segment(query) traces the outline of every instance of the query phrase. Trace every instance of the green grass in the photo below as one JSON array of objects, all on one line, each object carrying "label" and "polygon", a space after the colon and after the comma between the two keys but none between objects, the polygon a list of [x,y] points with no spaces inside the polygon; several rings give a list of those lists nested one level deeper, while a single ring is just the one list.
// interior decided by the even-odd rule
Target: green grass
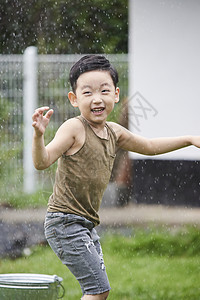
[{"label": "green grass", "polygon": [[104,245],[104,249],[108,272],[111,283],[113,287],[113,291],[110,295],[110,299],[118,299],[125,300],[129,299],[146,300],[154,299],[161,300],[179,300],[189,299],[194,300],[200,299],[200,289],[199,285],[200,275],[200,233],[198,229],[192,228],[173,234],[168,231],[154,230],[156,229],[136,232],[135,238],[120,236],[112,236],[105,238]]},{"label": "green grass", "polygon": [[43,206],[47,206],[48,200],[53,190],[53,186],[55,177],[55,173],[57,162],[47,169],[42,171],[37,171],[37,181],[34,193],[30,194],[23,192],[23,170],[19,168],[17,172],[12,170],[3,176],[2,177],[0,173],[0,205],[6,206],[10,206],[14,208],[34,208]]},{"label": "green grass", "polygon": [[49,188],[49,191],[42,191],[40,190],[32,194],[27,194],[20,191],[15,193],[11,193],[3,194],[3,192],[0,196],[0,204],[4,206],[8,206],[19,209],[26,208],[35,208],[40,207],[47,206],[49,196],[51,195],[52,191],[51,192]]},{"label": "green grass", "polygon": [[[153,299],[160,300],[200,300],[200,233],[198,228],[185,228],[175,233],[173,231],[156,229],[153,229],[138,230],[129,236],[119,235],[108,233],[102,236],[102,244],[107,271],[112,289],[109,296],[109,300],[149,300]],[[32,249],[32,255],[14,260],[5,259],[0,261],[0,273],[16,273],[14,272],[27,273],[55,274],[62,277],[66,293],[65,299],[74,300],[80,299],[81,295],[81,291],[79,285],[65,266],[60,262],[52,251],[48,246],[39,246]]]}]

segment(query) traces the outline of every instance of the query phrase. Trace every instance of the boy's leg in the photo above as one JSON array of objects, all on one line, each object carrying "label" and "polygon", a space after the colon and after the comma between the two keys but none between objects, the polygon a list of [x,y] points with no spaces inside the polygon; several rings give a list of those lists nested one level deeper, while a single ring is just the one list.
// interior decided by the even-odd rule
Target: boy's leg
[{"label": "boy's leg", "polygon": [[103,257],[98,235],[97,235],[92,223],[84,218],[79,216],[70,215],[66,215],[59,213],[49,213],[45,223],[45,235],[51,247],[60,259],[71,271],[79,282],[84,296],[82,299],[87,300],[91,299],[98,300],[103,300],[107,298],[110,287],[105,268],[103,260]]},{"label": "boy's leg", "polygon": [[94,295],[86,295],[81,298],[83,300],[106,300],[108,296],[109,292],[110,291],[103,293],[102,294]]},{"label": "boy's leg", "polygon": [[[99,237],[96,232],[96,230],[92,230],[92,236],[94,243],[94,245],[99,256],[100,260],[101,268],[104,269],[105,267],[104,263],[102,250],[101,245],[99,241]],[[85,295],[80,299],[85,300],[106,300],[109,294],[109,291],[103,293],[95,295]]]}]

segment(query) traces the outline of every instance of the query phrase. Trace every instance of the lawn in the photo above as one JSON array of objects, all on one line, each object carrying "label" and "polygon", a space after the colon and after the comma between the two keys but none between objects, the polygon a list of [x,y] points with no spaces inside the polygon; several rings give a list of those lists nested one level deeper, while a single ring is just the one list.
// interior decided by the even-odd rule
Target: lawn
[{"label": "lawn", "polygon": [[[155,229],[149,229],[139,230],[130,234],[130,236],[126,236],[119,234],[113,234],[109,233],[103,234],[102,240],[102,244],[107,271],[112,289],[108,299],[113,300],[149,300],[153,299],[160,300],[200,300],[200,231],[196,228],[185,228],[180,231],[159,230]],[[38,246],[31,249],[32,253],[29,257],[24,257],[13,260],[5,259],[0,261],[0,273],[28,273],[55,274],[62,277],[66,293],[65,299],[74,300],[80,299],[81,295],[81,291],[78,284],[66,267],[60,262],[48,246]]]}]

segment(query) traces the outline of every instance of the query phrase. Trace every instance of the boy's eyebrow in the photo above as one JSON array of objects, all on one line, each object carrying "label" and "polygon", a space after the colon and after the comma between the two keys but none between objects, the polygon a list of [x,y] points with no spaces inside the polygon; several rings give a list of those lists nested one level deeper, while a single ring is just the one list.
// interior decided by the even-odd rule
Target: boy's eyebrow
[{"label": "boy's eyebrow", "polygon": [[111,87],[112,86],[108,83],[104,83],[100,85],[102,86],[100,87],[105,86]]},{"label": "boy's eyebrow", "polygon": [[[81,87],[81,90],[84,90],[86,88],[91,88],[93,87],[89,85],[85,85]],[[112,86],[108,83],[103,83],[99,86],[101,87],[106,86],[110,87]]]},{"label": "boy's eyebrow", "polygon": [[82,90],[86,88],[91,88],[91,86],[89,85],[85,85],[81,87],[81,91]]}]

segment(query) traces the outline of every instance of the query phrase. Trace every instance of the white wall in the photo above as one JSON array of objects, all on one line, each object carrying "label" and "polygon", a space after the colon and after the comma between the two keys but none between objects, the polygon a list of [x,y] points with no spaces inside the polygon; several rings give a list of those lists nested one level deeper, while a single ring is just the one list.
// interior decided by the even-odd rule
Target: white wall
[{"label": "white wall", "polygon": [[[129,88],[130,110],[130,128],[133,132],[148,137],[185,135],[189,134],[200,135],[200,0],[168,0],[164,1],[158,0],[130,0],[129,12],[130,30],[129,52],[130,58],[130,77]],[[165,159],[189,159],[200,160],[200,151],[193,147],[176,151],[172,153],[152,158]],[[133,158],[146,158],[143,156],[139,156],[133,153]]]}]

